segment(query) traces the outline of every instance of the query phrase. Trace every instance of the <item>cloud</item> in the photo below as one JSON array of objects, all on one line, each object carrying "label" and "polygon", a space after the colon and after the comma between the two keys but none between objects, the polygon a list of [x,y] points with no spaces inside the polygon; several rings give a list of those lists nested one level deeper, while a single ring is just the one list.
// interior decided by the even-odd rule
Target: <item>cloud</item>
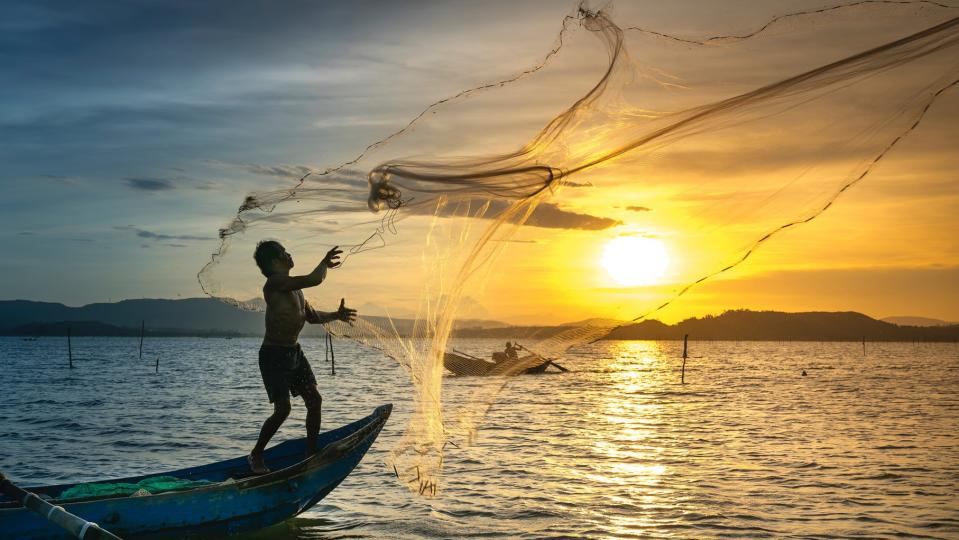
[{"label": "cloud", "polygon": [[39,177],[41,178],[57,182],[65,185],[76,186],[80,185],[82,183],[78,177],[60,175],[44,174]]},{"label": "cloud", "polygon": [[[624,224],[619,220],[561,209],[556,203],[540,203],[525,223],[526,226],[545,228],[580,230],[603,230]],[[495,200],[490,202],[489,210],[481,217],[492,218],[502,213],[507,208],[509,203],[501,200]],[[409,206],[407,209],[421,215],[431,215],[435,212],[432,205]],[[439,216],[450,217],[456,212],[455,204],[441,208]]]},{"label": "cloud", "polygon": [[127,178],[123,180],[127,186],[133,189],[151,192],[162,191],[166,191],[175,189],[175,185],[170,180],[157,178]]},{"label": "cloud", "polygon": [[76,242],[90,243],[95,241],[94,239],[84,238],[70,238],[71,241]]},{"label": "cloud", "polygon": [[640,212],[646,212],[651,211],[651,209],[647,207],[641,206],[628,206],[624,208],[629,211]]},{"label": "cloud", "polygon": [[622,221],[609,218],[565,210],[553,203],[541,203],[530,216],[525,225],[546,228],[573,229],[584,230],[602,230],[621,225]]},{"label": "cloud", "polygon": [[312,168],[300,165],[274,165],[270,166],[255,164],[249,164],[245,166],[246,170],[255,174],[285,178],[294,178],[299,179],[314,171]]},{"label": "cloud", "polygon": [[203,191],[208,191],[216,189],[222,186],[218,181],[207,181],[194,186],[195,189]]},{"label": "cloud", "polygon": [[[212,239],[211,237],[198,236],[192,235],[173,235],[157,233],[129,225],[115,227],[116,230],[126,231],[127,230],[134,232],[139,238],[157,241],[208,241]],[[176,247],[183,247],[181,246],[173,246]]]},{"label": "cloud", "polygon": [[[303,165],[281,164],[277,165],[246,164],[241,167],[251,173],[260,175],[288,179],[297,181],[311,173],[314,173],[305,180],[310,187],[335,187],[339,186],[367,190],[369,185],[366,173],[353,169],[342,169],[326,175],[321,175],[322,170]],[[216,164],[224,164],[211,160],[207,161]]]},{"label": "cloud", "polygon": [[21,231],[17,234],[20,236],[34,236],[37,234],[31,231]]}]

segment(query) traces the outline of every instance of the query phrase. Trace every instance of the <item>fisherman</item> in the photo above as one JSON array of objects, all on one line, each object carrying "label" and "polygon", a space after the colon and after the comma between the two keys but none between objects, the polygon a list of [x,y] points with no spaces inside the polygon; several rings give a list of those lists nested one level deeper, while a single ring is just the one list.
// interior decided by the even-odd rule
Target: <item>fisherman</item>
[{"label": "fisherman", "polygon": [[303,297],[302,289],[317,286],[326,279],[327,271],[341,266],[339,258],[342,252],[337,246],[330,250],[311,273],[301,276],[289,276],[294,264],[292,257],[279,242],[269,240],[258,243],[254,255],[255,262],[267,280],[262,291],[266,302],[265,325],[265,336],[259,352],[259,368],[268,397],[274,408],[272,415],[264,422],[255,446],[247,459],[253,474],[265,474],[270,472],[264,462],[263,454],[267,444],[290,413],[290,396],[301,396],[306,407],[307,455],[316,454],[316,439],[319,431],[322,399],[317,389],[315,376],[297,340],[304,323],[322,324],[338,320],[351,323],[355,320],[356,310],[347,308],[343,298],[336,312],[316,312]]},{"label": "fisherman", "polygon": [[507,341],[504,353],[505,353],[507,359],[513,360],[518,359],[518,351],[519,345],[518,343],[515,345],[508,341]]}]

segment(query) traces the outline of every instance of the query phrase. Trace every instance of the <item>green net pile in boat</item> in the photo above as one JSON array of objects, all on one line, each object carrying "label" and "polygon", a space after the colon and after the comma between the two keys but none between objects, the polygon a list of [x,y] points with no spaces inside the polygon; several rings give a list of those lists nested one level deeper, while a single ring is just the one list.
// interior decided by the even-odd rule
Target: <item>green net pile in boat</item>
[{"label": "green net pile in boat", "polygon": [[136,483],[98,483],[80,484],[69,488],[63,491],[57,499],[62,500],[67,500],[94,497],[111,496],[128,496],[143,492],[147,492],[142,494],[155,494],[170,491],[175,491],[195,488],[213,484],[214,482],[203,480],[190,480],[169,476],[157,476],[144,479]]}]

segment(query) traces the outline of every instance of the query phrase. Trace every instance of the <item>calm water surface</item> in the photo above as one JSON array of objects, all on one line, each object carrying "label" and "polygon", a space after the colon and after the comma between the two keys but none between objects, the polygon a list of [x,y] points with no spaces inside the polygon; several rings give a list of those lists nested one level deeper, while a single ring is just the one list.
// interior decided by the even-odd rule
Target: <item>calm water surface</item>
[{"label": "calm water surface", "polygon": [[[607,342],[580,349],[563,360],[572,373],[518,377],[510,381],[491,410],[473,448],[448,448],[442,497],[431,501],[415,496],[395,480],[383,460],[402,432],[411,409],[409,381],[403,370],[380,354],[343,341],[337,343],[337,375],[330,377],[322,340],[306,340],[303,347],[312,361],[324,399],[323,429],[358,419],[383,402],[395,403],[394,416],[358,469],[326,499],[301,517],[243,539],[314,538],[605,538],[884,537],[959,538],[959,344],[873,344],[839,343],[692,342],[684,386],[679,383],[681,342]],[[136,338],[74,338],[75,370],[68,371],[64,338],[0,338],[0,469],[27,485],[95,480],[156,472],[234,457],[248,452],[269,409],[256,366],[257,339],[148,339],[143,360],[138,360]],[[304,411],[299,402],[275,441],[302,436]],[[479,384],[475,378],[448,378],[443,391],[454,400]],[[501,341],[470,340],[457,347],[488,355]]]}]

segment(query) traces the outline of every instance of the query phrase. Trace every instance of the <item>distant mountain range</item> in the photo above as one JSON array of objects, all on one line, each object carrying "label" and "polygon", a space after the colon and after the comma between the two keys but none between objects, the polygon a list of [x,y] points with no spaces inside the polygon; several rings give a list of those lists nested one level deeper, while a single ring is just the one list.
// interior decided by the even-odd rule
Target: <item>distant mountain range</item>
[{"label": "distant mountain range", "polygon": [[[147,335],[162,336],[262,336],[264,332],[264,314],[260,312],[246,311],[210,298],[173,299],[144,299],[128,300],[112,303],[97,303],[79,307],[70,307],[63,304],[22,300],[0,301],[0,335],[44,336],[53,335],[65,335],[68,327],[74,335],[102,336],[107,335],[119,336],[139,335],[141,324],[145,325]],[[408,333],[412,327],[412,320],[395,319],[389,324],[385,318],[371,317],[373,321],[384,323],[385,327],[393,326],[401,333]],[[474,319],[460,320],[457,325],[480,328],[508,326],[504,322]],[[307,325],[302,333],[306,337],[318,337],[323,335],[322,327]]]},{"label": "distant mountain range", "polygon": [[219,333],[230,335],[262,335],[264,326],[263,314],[241,310],[207,297],[176,300],[152,299],[126,300],[113,303],[99,303],[78,307],[69,307],[62,304],[20,300],[10,301],[0,301],[0,332],[7,334],[25,335],[24,330],[38,331],[45,325],[76,322],[96,322],[126,330],[135,329],[138,335],[142,320],[151,332],[171,329],[200,332],[204,334]]},{"label": "distant mountain range", "polygon": [[882,321],[902,326],[917,326],[921,327],[936,326],[950,326],[959,324],[959,322],[950,322],[932,318],[912,316],[895,316],[891,317],[886,317],[881,319]]},{"label": "distant mountain range", "polygon": [[[64,335],[69,327],[73,335],[99,335],[128,336],[139,335],[141,322],[145,324],[148,336],[262,336],[264,322],[262,313],[244,311],[210,298],[194,298],[178,300],[145,299],[93,304],[80,307],[69,307],[62,304],[20,300],[0,301],[0,334],[28,336]],[[959,325],[931,319],[895,316],[880,321],[856,312],[823,312],[789,313],[766,311],[732,310],[719,315],[688,319],[670,326],[654,319],[621,326],[612,331],[606,339],[682,339],[685,334],[696,340],[764,340],[857,341],[864,338],[869,341],[959,341]],[[482,320],[461,320],[456,324],[456,337],[482,337],[512,339],[534,339],[548,337],[570,329],[592,324],[615,324],[607,320],[590,319],[556,326],[512,326],[501,322]],[[412,321],[401,319],[391,322],[400,334],[407,334],[412,326]],[[303,336],[321,336],[323,329],[307,325]],[[891,321],[905,321],[919,324],[897,324]]]},{"label": "distant mountain range", "polygon": [[[637,323],[624,323],[610,332],[605,339],[638,340],[682,340],[685,334],[696,340],[811,341],[857,341],[864,339],[871,341],[959,341],[959,325],[918,326],[900,325],[874,319],[856,312],[821,312],[789,313],[770,311],[731,310],[720,315],[688,319],[672,325],[665,324],[657,320],[648,320]],[[505,328],[464,328],[456,333],[461,337],[484,337],[508,339],[544,339],[592,321],[581,321],[559,326],[516,326]]]},{"label": "distant mountain range", "polygon": [[770,311],[731,310],[720,315],[688,319],[674,325],[666,325],[658,321],[652,320],[621,327],[610,333],[608,339],[681,339],[687,334],[698,340],[758,340],[781,341],[857,341],[863,339],[870,341],[959,341],[959,325],[930,327],[904,326],[874,319],[857,312],[819,312],[787,313]]}]

